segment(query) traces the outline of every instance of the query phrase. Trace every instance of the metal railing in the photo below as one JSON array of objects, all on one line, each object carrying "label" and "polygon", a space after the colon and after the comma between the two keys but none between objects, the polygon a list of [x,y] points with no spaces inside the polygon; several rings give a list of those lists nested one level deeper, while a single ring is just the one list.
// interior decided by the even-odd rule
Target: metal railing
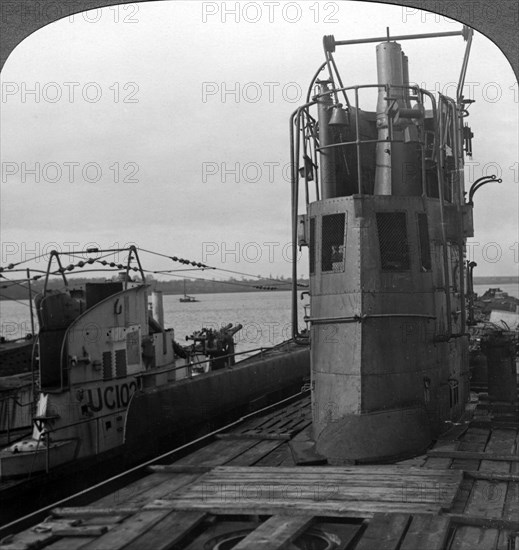
[{"label": "metal railing", "polygon": [[[450,276],[446,227],[446,201],[459,206],[464,201],[462,185],[459,176],[462,164],[461,158],[463,141],[460,132],[460,115],[459,105],[452,99],[440,94],[439,99],[441,106],[445,106],[447,113],[440,112],[434,94],[417,86],[396,86],[373,84],[365,84],[338,88],[334,87],[314,96],[311,101],[298,108],[290,117],[290,145],[292,169],[291,187],[292,197],[292,239],[293,257],[297,258],[297,225],[299,194],[299,179],[300,172],[304,177],[306,205],[310,203],[309,194],[309,172],[306,168],[300,171],[301,138],[303,142],[303,152],[312,160],[315,174],[316,200],[319,200],[318,168],[317,154],[327,150],[343,147],[356,147],[356,159],[357,193],[363,194],[362,175],[361,147],[371,144],[384,143],[402,143],[406,140],[395,139],[392,116],[388,116],[387,139],[361,139],[360,130],[360,118],[359,89],[370,89],[385,90],[387,101],[391,101],[391,90],[407,91],[409,101],[414,101],[419,110],[425,113],[425,103],[427,98],[431,108],[431,128],[426,131],[424,124],[422,134],[417,142],[420,148],[421,180],[421,189],[422,197],[428,197],[427,182],[427,162],[431,163],[430,169],[434,170],[436,176],[440,209],[442,257],[447,318],[447,334],[450,339],[453,335],[453,322],[451,314]],[[355,92],[353,110],[355,133],[356,139],[323,145],[319,143],[315,126],[316,122],[309,112],[310,107],[318,104],[319,100],[331,95],[337,96],[339,92],[346,94],[347,90]],[[300,333],[298,327],[297,286],[293,283],[292,292],[292,336],[296,342],[307,344],[308,339]],[[456,176],[445,179],[443,168],[445,157],[444,148],[449,131],[452,138],[452,146]],[[461,333],[465,332],[466,318],[465,305],[461,304]],[[426,134],[432,132],[434,138],[429,156]],[[297,264],[293,260],[292,271],[292,280],[297,282]],[[462,294],[464,290],[463,270],[460,269],[459,283]],[[459,243],[460,258],[463,258],[463,244]],[[348,101],[349,109],[348,116],[351,116],[351,106]],[[306,154],[310,147],[310,155]]]},{"label": "metal railing", "polygon": [[[392,91],[404,91],[411,92],[409,99],[414,100],[422,112],[425,111],[425,96],[429,99],[431,104],[433,131],[436,139],[433,144],[434,158],[430,159],[437,164],[439,160],[439,141],[437,137],[438,122],[436,101],[432,93],[417,86],[405,86],[370,84],[364,84],[337,88],[331,88],[326,91],[315,95],[311,101],[298,108],[291,116],[291,152],[292,176],[299,191],[299,173],[304,175],[306,203],[309,204],[309,171],[300,166],[301,138],[302,137],[304,156],[312,161],[315,170],[316,200],[319,200],[317,153],[321,153],[326,150],[342,147],[355,147],[357,160],[356,172],[357,178],[357,192],[363,194],[362,181],[361,146],[380,143],[405,143],[404,139],[396,139],[392,117],[388,115],[388,134],[386,139],[362,139],[360,133],[360,110],[359,90],[371,89],[384,90],[386,94],[386,100],[397,99],[391,97]],[[321,99],[334,94],[353,90],[355,99],[353,107],[355,134],[355,140],[345,141],[324,145],[319,144],[316,129],[317,120],[307,111],[310,107],[317,104]],[[421,141],[417,142],[420,146],[421,152],[422,196],[426,196],[426,141],[424,132]],[[294,125],[296,130],[294,136]]]}]

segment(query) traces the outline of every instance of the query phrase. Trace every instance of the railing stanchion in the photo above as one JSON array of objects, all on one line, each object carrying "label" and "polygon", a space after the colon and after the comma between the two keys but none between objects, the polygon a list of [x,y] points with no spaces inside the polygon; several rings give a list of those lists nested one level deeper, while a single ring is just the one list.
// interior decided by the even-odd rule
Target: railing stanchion
[{"label": "railing stanchion", "polygon": [[356,136],[357,164],[358,186],[358,193],[362,195],[362,168],[361,164],[360,133],[359,110],[359,98],[358,87],[355,87],[355,114]]}]

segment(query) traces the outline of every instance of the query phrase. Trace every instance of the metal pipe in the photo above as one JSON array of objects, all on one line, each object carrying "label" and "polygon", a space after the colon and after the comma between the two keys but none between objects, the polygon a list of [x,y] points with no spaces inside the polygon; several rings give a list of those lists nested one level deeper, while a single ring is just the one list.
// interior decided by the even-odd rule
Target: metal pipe
[{"label": "metal pipe", "polygon": [[[330,83],[334,84],[332,68],[330,58],[330,54],[329,52],[325,50],[325,54],[327,66],[328,67],[329,79]],[[338,95],[336,90],[334,86],[332,94],[333,92],[335,99],[335,103],[338,103]]]},{"label": "metal pipe", "polygon": [[316,100],[303,105],[293,112],[289,121],[290,148],[291,170],[291,187],[292,207],[291,211],[292,231],[292,288],[291,293],[292,310],[291,314],[292,324],[292,337],[297,344],[307,344],[309,339],[301,337],[298,330],[297,289],[297,223],[298,201],[298,182],[297,167],[298,159],[295,158],[294,135],[294,118],[299,115],[301,111],[315,104]]},{"label": "metal pipe", "polygon": [[291,211],[292,231],[292,292],[291,296],[292,300],[292,335],[295,341],[299,338],[297,307],[297,264],[296,260],[297,256],[297,221],[298,199],[297,195],[298,191],[297,166],[297,159],[293,156],[295,155],[294,144],[294,118],[299,115],[299,109],[290,116],[290,146],[291,168],[291,183],[292,207]]},{"label": "metal pipe", "polygon": [[[460,333],[465,335],[466,329],[466,314],[465,291],[465,286],[464,251],[464,246],[463,242],[459,242],[459,259],[460,285],[460,289],[461,317],[461,322]],[[460,217],[460,230],[462,227],[461,215]]]},{"label": "metal pipe", "polygon": [[[422,141],[420,142],[421,156],[421,177],[422,183],[421,188],[422,194],[422,198],[426,198],[427,194],[426,187],[426,166],[425,149],[426,143],[425,134],[425,124],[422,129]],[[423,99],[423,94],[418,87],[415,92],[417,97],[424,112],[425,112],[424,104]]]},{"label": "metal pipe", "polygon": [[[8,397],[5,401],[7,412],[7,443],[10,444],[11,440],[10,441],[11,423],[10,398],[11,396],[8,396]],[[13,397],[13,402],[16,403],[16,396]]]},{"label": "metal pipe", "polygon": [[310,103],[310,99],[312,88],[319,75],[320,72],[327,66],[328,62],[326,61],[324,62],[323,62],[314,75],[312,79],[309,87],[307,92],[306,103]]},{"label": "metal pipe", "polygon": [[469,199],[467,204],[473,205],[473,197],[477,190],[487,183],[493,182],[502,183],[502,178],[496,179],[496,175],[489,176],[484,176],[475,181],[472,185],[469,191]]},{"label": "metal pipe", "polygon": [[466,25],[467,33],[467,43],[466,47],[459,80],[457,89],[456,100],[458,104],[461,104],[463,97],[463,90],[465,79],[468,63],[471,47],[473,35],[473,29],[467,26]]},{"label": "metal pipe", "polygon": [[[327,149],[338,148],[344,146],[352,145],[356,145],[358,141],[354,141],[344,142],[339,142],[320,147],[316,149],[319,151]],[[374,140],[365,140],[360,142],[361,145],[373,143],[386,143],[387,140],[372,139]],[[395,143],[404,143],[404,140],[391,140]]]},{"label": "metal pipe", "polygon": [[27,268],[26,271],[29,296],[30,318],[31,328],[31,332],[34,336],[35,331],[34,318],[32,299],[31,281],[30,278],[30,269]]},{"label": "metal pipe", "polygon": [[[445,224],[444,201],[444,190],[443,173],[442,169],[443,163],[443,151],[438,140],[436,144],[436,161],[438,184],[439,194],[441,230],[443,254],[444,274],[444,283],[446,300],[447,318],[447,334],[449,340],[452,336],[452,321],[451,308],[450,281],[449,262]],[[437,110],[435,102],[433,104],[433,119],[438,126],[438,135],[441,136],[443,132],[443,118],[440,111]],[[438,111],[441,114],[437,116]]]},{"label": "metal pipe", "polygon": [[469,307],[468,324],[471,326],[475,325],[474,312],[474,300],[473,277],[473,271],[477,264],[476,262],[472,261],[471,262],[467,261],[467,292],[469,299]]},{"label": "metal pipe", "polygon": [[320,201],[320,180],[318,166],[318,153],[314,140],[312,148],[311,146],[311,148],[313,152],[313,162],[315,170],[314,169],[315,189],[316,197],[316,201]]},{"label": "metal pipe", "polygon": [[406,107],[410,107],[409,100],[409,65],[408,58],[402,50],[402,67],[403,81],[404,89],[403,91]]},{"label": "metal pipe", "polygon": [[456,103],[453,99],[446,96],[440,96],[449,103],[454,129],[453,135],[454,141],[453,146],[455,165],[455,175],[452,187],[453,191],[453,199],[457,206],[458,222],[458,231],[461,238],[458,244],[459,266],[459,289],[461,309],[461,321],[460,334],[463,335],[466,331],[467,316],[465,298],[465,262],[463,261],[464,255],[463,228],[463,222],[461,216],[460,205],[463,195],[463,190],[461,187],[461,164],[460,153],[461,149],[459,117]]},{"label": "metal pipe", "polygon": [[[27,276],[27,281],[28,285],[30,314],[31,330],[32,335],[35,340],[35,331],[34,318],[32,296],[31,284],[30,275],[30,269],[27,268],[26,272]],[[35,393],[36,383],[35,376],[34,349],[35,343],[33,339],[33,346],[31,352],[31,386],[32,400],[34,403],[35,397]]]},{"label": "metal pipe", "polygon": [[[309,202],[309,184],[307,166],[309,157],[307,148],[309,147],[309,140],[307,134],[307,123],[304,112],[300,113],[299,121],[303,121],[302,122],[302,130],[297,130],[302,132],[303,159],[303,163],[305,183],[305,194],[306,204],[310,203]],[[298,127],[301,128],[301,123],[298,121]]]},{"label": "metal pipe", "polygon": [[[306,105],[297,110],[290,118],[291,155],[292,175],[291,187],[292,197],[292,211],[291,215],[292,227],[292,316],[292,332],[294,340],[298,343],[300,338],[298,327],[297,302],[297,226],[298,206],[299,184],[298,174],[299,150],[299,135],[297,137],[294,151],[294,117],[298,122],[301,114]],[[299,132],[299,126],[297,128]]]},{"label": "metal pipe", "polygon": [[386,42],[390,40],[397,41],[416,39],[437,38],[456,36],[463,36],[463,31],[449,31],[451,32],[435,33],[428,33],[412,35],[385,36],[367,39],[359,39],[334,41],[335,46],[371,43],[376,42]]},{"label": "metal pipe", "polygon": [[378,143],[376,149],[376,164],[374,194],[379,195],[395,195],[396,187],[402,183],[395,181],[395,169],[404,161],[402,147],[391,143],[390,128],[392,117],[389,111],[395,107],[400,108],[405,108],[403,87],[404,83],[403,76],[401,45],[395,42],[383,42],[376,47],[377,77],[379,87],[376,110],[376,115],[379,141],[387,143]]},{"label": "metal pipe", "polygon": [[[331,92],[328,88],[329,81],[324,81],[320,83],[321,93],[317,102],[318,106],[318,113],[319,135],[320,146],[325,146],[332,143],[331,130],[328,123],[330,116],[330,108],[333,104],[331,97]],[[335,154],[333,150],[324,152],[320,151],[320,167],[321,193],[323,199],[332,198],[336,196],[335,165]]]},{"label": "metal pipe", "polygon": [[313,324],[325,323],[323,324],[334,322],[336,323],[361,322],[367,319],[374,318],[420,318],[432,320],[436,319],[436,316],[424,314],[412,314],[398,313],[396,314],[366,314],[341,317],[336,317],[316,318],[308,317],[304,319]]},{"label": "metal pipe", "polygon": [[35,374],[36,376],[35,367],[35,355],[37,347],[37,343],[39,339],[39,333],[33,340],[33,344],[31,352],[31,370],[32,374],[31,378],[32,394],[32,398],[30,403],[31,409],[31,417],[35,417],[37,408],[36,397],[36,383]]},{"label": "metal pipe", "polygon": [[339,73],[332,54],[331,55],[331,51],[329,54],[330,60],[332,64],[336,74],[339,85],[342,89],[343,95],[348,108],[351,106],[342,82],[342,80]]},{"label": "metal pipe", "polygon": [[[299,166],[300,152],[301,130],[301,121],[303,110],[298,115],[296,119],[296,144],[295,157],[297,160],[296,166],[297,172],[296,177],[299,177]],[[308,204],[309,200],[308,177],[306,167],[304,134],[303,137],[303,166],[305,185],[305,194],[306,204]]]},{"label": "metal pipe", "polygon": [[50,436],[49,432],[46,429],[45,432],[46,454],[46,463],[45,461],[46,467],[46,473],[48,474],[50,470]]},{"label": "metal pipe", "polygon": [[462,165],[461,167],[462,159],[461,155],[462,147],[462,139],[460,139],[461,134],[460,123],[460,119],[456,102],[451,98],[447,96],[443,96],[445,100],[449,103],[450,107],[453,124],[453,146],[455,165],[455,175],[452,187],[453,191],[453,201],[459,205],[463,202],[463,190],[461,184],[462,182],[461,173]]},{"label": "metal pipe", "polygon": [[359,100],[358,87],[355,90],[355,115],[356,137],[357,163],[358,190],[358,194],[362,194],[362,167],[361,162],[360,139],[360,133],[359,110]]}]

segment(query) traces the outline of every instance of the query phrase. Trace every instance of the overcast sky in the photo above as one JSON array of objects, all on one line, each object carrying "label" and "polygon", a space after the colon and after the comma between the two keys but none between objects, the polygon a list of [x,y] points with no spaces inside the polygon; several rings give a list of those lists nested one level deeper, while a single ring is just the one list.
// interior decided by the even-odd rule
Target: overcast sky
[{"label": "overcast sky", "polygon": [[[409,8],[358,2],[241,3],[237,14],[232,12],[236,2],[151,2],[96,10],[65,19],[37,31],[14,50],[2,71],[1,135],[2,150],[1,214],[2,266],[54,247],[63,250],[95,244],[105,247],[133,242],[144,248],[250,274],[290,275],[288,244],[290,240],[290,207],[288,118],[304,99],[310,78],[323,60],[322,35],[332,34],[340,40],[385,35],[387,25],[393,35],[458,30],[461,24]],[[476,32],[466,80],[465,95],[476,100],[467,119],[474,133],[473,156],[466,174],[466,187],[485,173],[503,176],[503,183],[490,185],[477,193],[475,212],[476,237],[470,250],[478,264],[477,275],[510,275],[518,271],[518,90],[513,71],[497,46]],[[411,82],[454,96],[465,45],[461,37],[402,43],[409,60]],[[375,44],[338,49],[336,57],[345,85],[376,82]],[[176,267],[144,256],[148,269]],[[375,104],[363,108],[375,111]]]}]

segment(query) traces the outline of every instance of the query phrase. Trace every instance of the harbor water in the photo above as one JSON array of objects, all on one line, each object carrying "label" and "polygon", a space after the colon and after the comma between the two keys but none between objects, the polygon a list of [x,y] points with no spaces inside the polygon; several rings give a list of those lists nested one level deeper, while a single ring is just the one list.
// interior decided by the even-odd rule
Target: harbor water
[{"label": "harbor water", "polygon": [[[175,340],[182,345],[191,344],[185,337],[203,328],[217,329],[230,323],[243,325],[243,329],[234,336],[238,352],[273,346],[289,338],[291,334],[291,291],[279,291],[275,292],[251,292],[202,294],[195,296],[199,301],[187,303],[179,302],[180,295],[164,295],[164,316],[166,328],[173,328],[175,332]],[[8,339],[22,338],[31,331],[29,300],[12,301],[0,301],[0,316],[1,326],[0,335]],[[300,310],[299,319],[300,328],[304,328],[303,318],[306,299],[302,301],[298,300]]]},{"label": "harbor water", "polygon": [[[291,337],[291,291],[278,291],[276,292],[250,292],[203,294],[196,296],[199,302],[181,303],[178,295],[164,295],[164,312],[166,328],[175,328],[175,340],[183,345],[189,344],[185,337],[202,328],[219,328],[230,323],[243,325],[243,329],[235,336],[238,352],[264,347],[271,347]],[[0,301],[0,335],[8,339],[22,338],[31,331],[29,301]],[[519,285],[515,283],[487,285],[475,285],[474,290],[479,296],[491,287],[498,287],[512,296],[519,298]],[[304,328],[303,316],[304,312],[303,305],[309,301],[306,296],[304,301],[298,300],[300,328]]]}]

